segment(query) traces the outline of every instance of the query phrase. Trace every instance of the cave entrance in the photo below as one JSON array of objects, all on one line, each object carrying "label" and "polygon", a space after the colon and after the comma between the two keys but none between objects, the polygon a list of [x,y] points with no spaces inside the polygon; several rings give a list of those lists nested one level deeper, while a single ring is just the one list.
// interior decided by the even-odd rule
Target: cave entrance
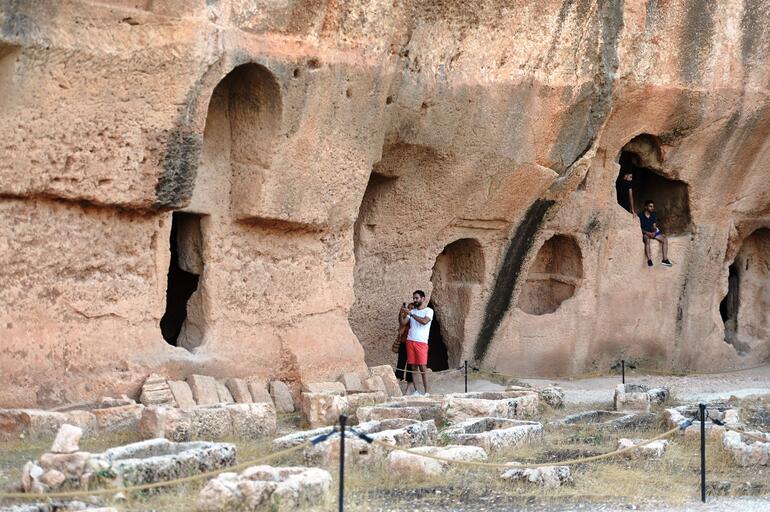
[{"label": "cave entrance", "polygon": [[203,269],[201,225],[201,216],[189,213],[173,212],[170,239],[170,258],[166,296],[166,310],[160,322],[162,336],[169,344],[186,348],[190,350],[202,342],[200,295],[194,296],[198,290],[199,282]]},{"label": "cave entrance", "polygon": [[630,172],[633,176],[633,190],[635,215],[641,211],[646,200],[654,201],[658,220],[663,232],[668,235],[676,235],[689,232],[691,225],[688,185],[683,181],[671,179],[662,174],[661,151],[656,138],[650,135],[644,134],[636,137],[622,148],[618,161],[620,168],[616,183],[616,192],[618,203],[628,210],[628,208],[622,185],[623,176]]},{"label": "cave entrance", "polygon": [[581,249],[572,237],[564,235],[556,235],[546,241],[540,249],[530,269],[519,298],[518,307],[528,314],[537,315],[543,315],[555,312],[564,301],[572,297],[579,285],[583,274]]},{"label": "cave entrance", "polygon": [[434,316],[430,326],[428,352],[428,361],[427,366],[433,371],[441,371],[449,368],[449,361],[447,348],[442,335],[441,328],[441,313],[436,308],[435,304],[432,299],[427,306],[434,310]]},{"label": "cave entrance", "polygon": [[720,314],[724,324],[725,334],[725,341],[730,344],[734,344],[737,327],[737,323],[739,303],[739,290],[740,282],[737,265],[734,261],[729,267],[728,272],[728,292],[720,304]]},{"label": "cave entrance", "polygon": [[480,293],[484,272],[484,257],[481,245],[476,239],[464,238],[448,244],[438,256],[434,265],[431,280],[434,288],[430,298],[435,312],[434,323],[431,327],[431,344],[434,337],[441,340],[443,354],[435,361],[444,368],[459,366],[464,354],[468,316]]}]

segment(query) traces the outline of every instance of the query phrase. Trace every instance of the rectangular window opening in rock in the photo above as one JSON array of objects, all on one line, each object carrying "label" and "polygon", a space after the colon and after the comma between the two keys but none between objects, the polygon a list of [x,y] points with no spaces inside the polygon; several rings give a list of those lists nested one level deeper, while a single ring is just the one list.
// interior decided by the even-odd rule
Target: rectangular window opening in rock
[{"label": "rectangular window opening in rock", "polygon": [[170,258],[166,297],[166,310],[160,322],[161,332],[165,341],[174,346],[179,346],[191,350],[201,344],[204,332],[204,325],[201,301],[200,279],[204,268],[202,245],[201,216],[189,213],[175,212],[172,215],[172,224],[170,238]]}]

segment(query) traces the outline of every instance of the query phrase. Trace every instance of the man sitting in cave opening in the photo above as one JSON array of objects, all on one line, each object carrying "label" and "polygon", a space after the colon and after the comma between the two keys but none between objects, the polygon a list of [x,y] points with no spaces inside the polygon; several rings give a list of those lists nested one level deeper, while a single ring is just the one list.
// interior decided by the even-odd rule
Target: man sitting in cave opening
[{"label": "man sitting in cave opening", "polygon": [[625,209],[633,215],[635,211],[633,189],[633,173],[629,172],[624,172],[618,180],[616,184],[617,202]]},{"label": "man sitting in cave opening", "polygon": [[654,201],[647,199],[644,204],[644,208],[639,214],[641,229],[643,233],[643,239],[645,246],[645,254],[647,258],[647,263],[649,267],[653,266],[651,251],[651,241],[655,240],[662,244],[662,265],[669,267],[673,265],[668,258],[668,240],[661,232],[657,225],[657,217],[655,213]]},{"label": "man sitting in cave opening", "polygon": [[[430,325],[434,315],[433,309],[427,306],[425,294],[422,290],[416,290],[413,294],[413,309],[401,308],[402,325],[409,325],[406,344],[407,356],[407,364],[410,370],[421,374],[425,396],[429,395],[429,389],[427,375],[428,345]],[[421,394],[416,388],[415,381],[415,394]]]}]

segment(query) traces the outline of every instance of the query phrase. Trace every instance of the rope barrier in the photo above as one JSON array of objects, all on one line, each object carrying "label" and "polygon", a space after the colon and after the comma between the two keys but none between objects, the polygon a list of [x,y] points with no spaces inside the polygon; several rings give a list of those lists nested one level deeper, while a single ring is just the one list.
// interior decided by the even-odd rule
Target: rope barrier
[{"label": "rope barrier", "polygon": [[[300,450],[322,441],[316,438],[293,447],[269,454],[260,458],[219,469],[176,479],[133,486],[90,490],[54,492],[50,493],[28,493],[18,492],[0,493],[0,499],[35,499],[68,498],[86,497],[102,495],[112,495],[122,492],[133,492],[149,490],[157,488],[177,485],[196,481],[218,475],[225,472],[236,472],[247,468]],[[324,436],[329,437],[334,431]]]},{"label": "rope barrier", "polygon": [[664,438],[671,436],[682,427],[678,426],[668,431],[643,442],[638,444],[611,452],[594,456],[578,459],[572,459],[556,462],[526,464],[528,463],[516,464],[492,463],[473,461],[463,461],[422,453],[412,451],[406,448],[399,447],[376,439],[372,439],[372,443],[387,449],[404,452],[421,457],[432,459],[447,463],[492,469],[536,468],[555,466],[582,464],[608,458],[622,454]]}]

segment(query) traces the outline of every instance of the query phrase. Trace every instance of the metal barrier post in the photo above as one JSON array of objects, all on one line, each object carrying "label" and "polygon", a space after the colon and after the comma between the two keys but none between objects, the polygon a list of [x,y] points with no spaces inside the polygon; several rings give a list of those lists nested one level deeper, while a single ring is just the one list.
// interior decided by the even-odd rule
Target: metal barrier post
[{"label": "metal barrier post", "polygon": [[465,393],[469,392],[468,391],[468,363],[466,359],[464,363],[465,383]]},{"label": "metal barrier post", "polygon": [[623,360],[621,360],[622,381],[622,384],[625,384],[625,361]]},{"label": "metal barrier post", "polygon": [[344,463],[345,449],[345,428],[347,417],[344,415],[340,415],[339,419],[340,427],[340,452],[339,485],[338,508],[339,512],[344,512],[344,469],[345,461]]},{"label": "metal barrier post", "polygon": [[699,404],[700,416],[700,458],[701,466],[700,470],[701,474],[701,499],[704,504],[706,501],[706,464],[705,460],[706,454],[705,428],[706,414],[706,406],[703,402]]}]

